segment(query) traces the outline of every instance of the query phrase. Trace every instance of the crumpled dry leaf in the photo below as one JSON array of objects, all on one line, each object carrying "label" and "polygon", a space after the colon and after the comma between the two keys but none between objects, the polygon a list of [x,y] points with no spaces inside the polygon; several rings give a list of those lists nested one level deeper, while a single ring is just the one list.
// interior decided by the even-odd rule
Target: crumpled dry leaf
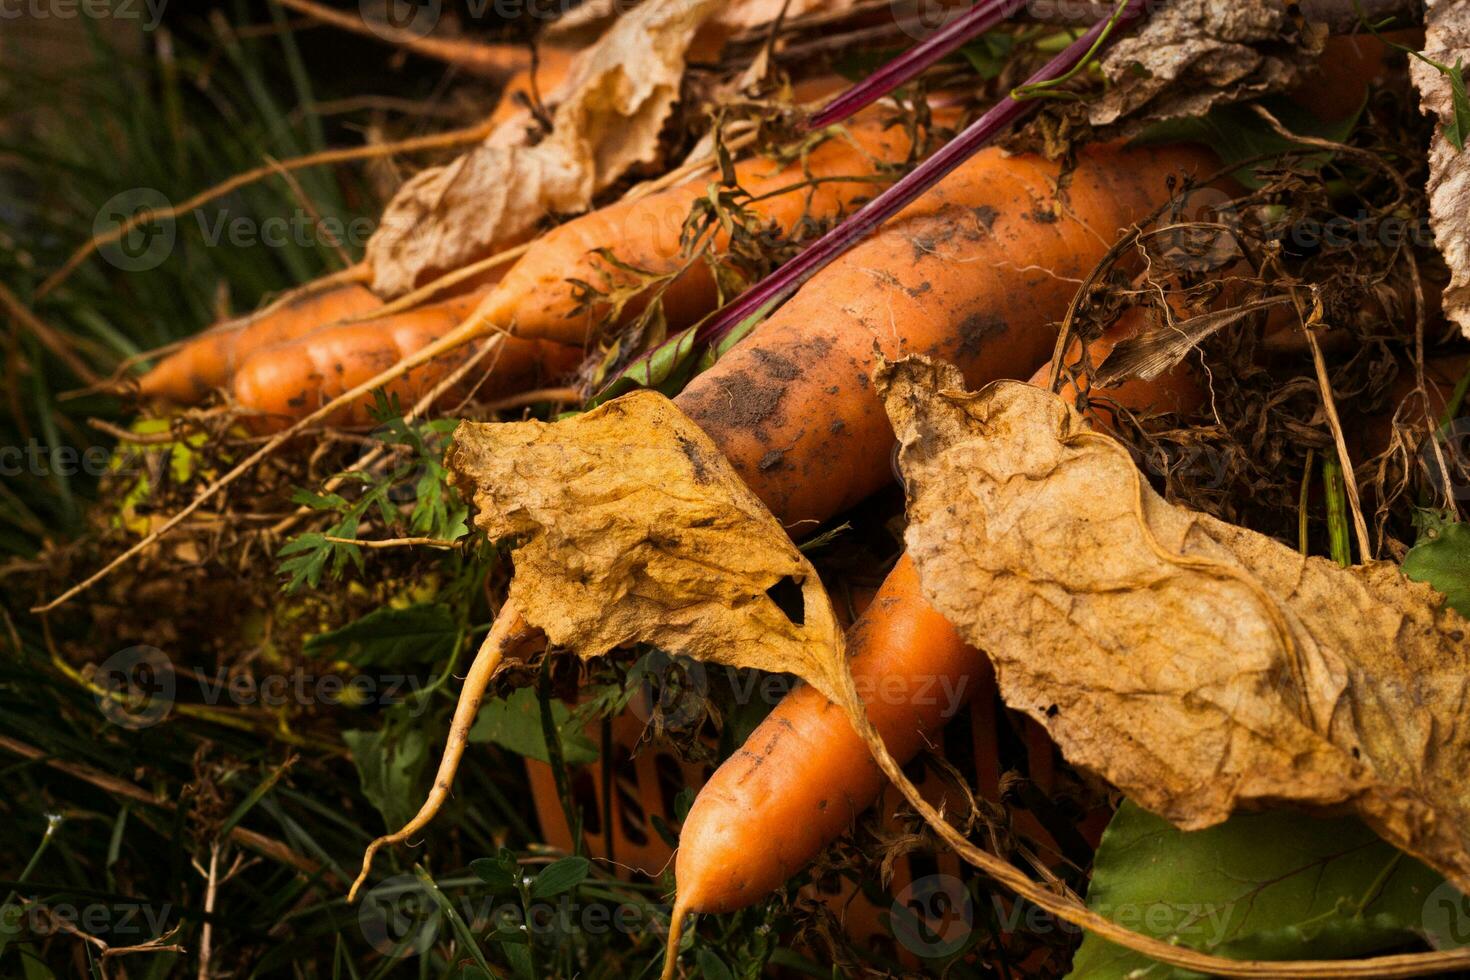
[{"label": "crumpled dry leaf", "polygon": [[1442,598],[1385,563],[1350,569],[1299,554],[1274,540],[1165,502],[1144,483],[1124,446],[1095,432],[1061,398],[1029,385],[1002,382],[969,394],[954,367],[912,358],[881,368],[878,382],[900,443],[910,522],[905,539],[930,601],[994,661],[1004,699],[1045,725],[1071,763],[1096,772],[1144,806],[1188,830],[1220,823],[1235,810],[1291,804],[1327,811],[1355,810],[1381,835],[1465,887],[1470,884],[1470,784],[1463,775],[1470,750],[1470,622],[1443,607]]},{"label": "crumpled dry leaf", "polygon": [[1102,59],[1102,70],[1112,85],[1089,109],[1089,120],[1095,127],[1124,122],[1120,135],[1131,135],[1146,124],[1161,120],[1202,115],[1213,106],[1286,89],[1297,82],[1322,50],[1328,32],[1321,24],[1299,29],[1280,0],[1177,0],[1159,7],[1135,34],[1118,40]]},{"label": "crumpled dry leaf", "polygon": [[[1451,271],[1451,280],[1443,293],[1444,313],[1470,337],[1470,158],[1447,139],[1442,126],[1454,121],[1451,80],[1433,66],[1410,58],[1410,73],[1421,98],[1421,109],[1440,120],[1430,145],[1428,183],[1430,222],[1437,245]],[[1425,56],[1443,64],[1454,65],[1470,48],[1470,0],[1426,0]]]},{"label": "crumpled dry leaf", "polygon": [[366,257],[374,276],[374,290],[387,297],[405,293],[435,274],[460,267],[526,237],[547,214],[583,212],[597,192],[621,177],[634,164],[652,162],[658,150],[660,131],[679,93],[687,50],[698,28],[722,6],[721,0],[648,0],[618,20],[600,41],[577,58],[552,114],[553,131],[532,147],[522,122],[501,125],[486,141],[448,166],[425,170],[406,183],[386,208],[380,226],[367,245]]},{"label": "crumpled dry leaf", "polygon": [[[515,573],[508,593],[526,621],[544,631],[552,642],[588,658],[632,642],[650,643],[668,652],[717,663],[797,674],[836,701],[844,653],[842,634],[820,579],[779,523],[747,487],[709,437],[662,395],[642,390],[607,403],[590,412],[557,422],[461,423],[446,462],[458,489],[479,510],[474,523],[492,539],[512,539]],[[800,589],[804,608],[793,622],[767,592],[787,579]]]}]

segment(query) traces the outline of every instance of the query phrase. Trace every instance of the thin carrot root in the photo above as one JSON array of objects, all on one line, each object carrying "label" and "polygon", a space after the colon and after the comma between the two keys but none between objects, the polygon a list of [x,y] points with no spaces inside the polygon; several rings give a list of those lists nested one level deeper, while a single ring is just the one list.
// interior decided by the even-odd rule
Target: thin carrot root
[{"label": "thin carrot root", "polygon": [[403,842],[429,824],[445,803],[467,744],[469,733],[490,680],[503,660],[506,652],[529,629],[514,604],[506,603],[479,649],[465,679],[455,710],[445,748],[432,788],[418,813],[403,827],[395,833],[378,838],[369,844],[364,854],[362,867],[349,892],[348,902],[354,902],[371,869],[374,856],[381,848]]},{"label": "thin carrot root", "polygon": [[681,895],[676,901],[672,913],[664,965],[660,980],[673,980],[677,969],[679,948],[682,938],[685,920],[690,913],[691,898]]}]

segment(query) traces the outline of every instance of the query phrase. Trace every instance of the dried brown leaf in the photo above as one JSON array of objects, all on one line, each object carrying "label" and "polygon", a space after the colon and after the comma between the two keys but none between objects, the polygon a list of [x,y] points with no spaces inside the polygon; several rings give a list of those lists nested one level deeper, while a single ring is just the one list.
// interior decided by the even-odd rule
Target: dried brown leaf
[{"label": "dried brown leaf", "polygon": [[[775,518],[752,493],[709,438],[664,396],[647,391],[626,395],[585,414],[557,422],[461,423],[447,462],[457,486],[478,510],[475,524],[491,538],[512,540],[515,571],[509,598],[553,642],[588,658],[634,642],[650,643],[670,653],[724,664],[797,674],[837,701],[836,672],[843,671],[842,634],[820,579]],[[805,609],[792,621],[767,592],[786,579],[800,588]]]},{"label": "dried brown leaf", "polygon": [[[1427,184],[1431,225],[1436,243],[1452,275],[1443,297],[1445,315],[1458,324],[1466,335],[1470,337],[1470,158],[1447,139],[1442,127],[1454,122],[1451,79],[1434,67],[1417,59],[1410,59],[1411,76],[1420,94],[1422,110],[1440,120],[1429,149],[1429,175]],[[1465,0],[1427,0],[1424,56],[1451,67],[1470,49],[1470,3]]]},{"label": "dried brown leaf", "polygon": [[552,131],[534,145],[529,145],[526,125],[515,121],[499,128],[484,143],[447,166],[425,170],[406,183],[385,209],[381,226],[368,243],[366,259],[373,271],[375,290],[387,297],[407,292],[430,275],[460,267],[527,236],[547,214],[585,211],[596,193],[621,177],[630,167],[656,159],[661,130],[680,89],[686,53],[698,27],[721,8],[720,0],[648,0],[616,21],[604,37],[577,58],[552,114]]},{"label": "dried brown leaf", "polygon": [[1299,554],[1274,540],[1168,503],[1146,486],[1123,445],[1092,430],[1061,398],[1025,384],[999,383],[970,394],[955,368],[918,358],[883,367],[878,380],[899,441],[911,517],[906,540],[930,601],[995,662],[1003,696],[1046,726],[1071,763],[1100,774],[1139,803],[1190,830],[1221,822],[1234,810],[1289,804],[1327,811],[1355,810],[1387,840],[1427,862],[1463,888],[1470,884],[1470,785],[1463,776],[1470,756],[1470,625],[1430,590],[1385,563],[1350,569]]},{"label": "dried brown leaf", "polygon": [[1125,134],[1154,121],[1202,115],[1212,106],[1283,90],[1301,80],[1305,68],[1321,53],[1327,30],[1316,24],[1299,30],[1281,0],[1176,0],[1156,10],[1134,35],[1120,39],[1102,60],[1102,68],[1111,85],[1089,109],[1089,120],[1095,127],[1124,123]]}]

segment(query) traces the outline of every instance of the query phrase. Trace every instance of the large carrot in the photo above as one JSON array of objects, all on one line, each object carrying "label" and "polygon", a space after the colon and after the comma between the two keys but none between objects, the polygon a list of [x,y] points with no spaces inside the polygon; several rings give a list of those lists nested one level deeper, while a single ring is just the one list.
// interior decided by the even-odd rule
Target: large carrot
[{"label": "large carrot", "polygon": [[[234,378],[233,391],[238,404],[257,413],[253,424],[260,431],[275,431],[304,416],[451,331],[472,312],[484,293],[472,293],[441,302],[379,319],[325,326],[293,341],[255,352],[241,365]],[[580,350],[553,342],[508,338],[492,353],[486,367],[489,378],[481,393],[487,396],[509,393],[544,380],[557,380],[575,369],[581,358]],[[463,362],[470,352],[461,348],[410,371],[383,388],[407,407]],[[371,398],[345,406],[330,419],[334,425],[365,424]]]},{"label": "large carrot", "polygon": [[207,329],[139,379],[141,395],[186,404],[199,401],[213,390],[227,383],[241,360],[256,350],[297,337],[328,323],[369,312],[382,303],[369,289],[358,283],[347,283],[322,289],[305,288],[258,313]]},{"label": "large carrot", "polygon": [[862,500],[889,480],[892,433],[880,401],[869,383],[876,348],[890,358],[918,352],[954,361],[972,386],[1001,377],[1026,377],[1054,346],[1054,330],[1080,280],[1102,257],[1120,229],[1142,218],[1167,195],[1166,178],[1201,166],[1206,157],[1189,149],[1128,150],[1110,146],[1086,149],[1068,181],[1065,199],[1057,194],[1058,166],[1036,157],[987,150],[974,157],[892,222],[822,273],[680,395],[677,403],[720,445],[737,470],[790,529],[798,531]]}]

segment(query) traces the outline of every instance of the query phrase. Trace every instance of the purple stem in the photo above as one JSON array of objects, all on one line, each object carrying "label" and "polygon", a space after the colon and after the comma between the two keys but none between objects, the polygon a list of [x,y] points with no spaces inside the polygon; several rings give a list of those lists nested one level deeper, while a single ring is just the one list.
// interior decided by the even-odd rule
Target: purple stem
[{"label": "purple stem", "polygon": [[[696,332],[695,342],[702,345],[716,340],[775,297],[792,291],[893,215],[920,196],[1016,122],[1035,110],[1041,99],[1021,100],[1007,96],[932,156],[813,243],[808,248],[723,309]],[[1108,18],[1102,19],[1027,80],[1026,86],[1052,81],[1066,74],[1084,57],[1107,26]],[[1131,0],[1118,17],[1115,30],[1132,22],[1143,15],[1146,0]]]},{"label": "purple stem", "polygon": [[881,67],[870,76],[851,87],[806,121],[806,129],[815,130],[842,121],[916,76],[969,40],[999,24],[1025,4],[1026,0],[981,0],[966,12],[945,25],[936,33]]}]

